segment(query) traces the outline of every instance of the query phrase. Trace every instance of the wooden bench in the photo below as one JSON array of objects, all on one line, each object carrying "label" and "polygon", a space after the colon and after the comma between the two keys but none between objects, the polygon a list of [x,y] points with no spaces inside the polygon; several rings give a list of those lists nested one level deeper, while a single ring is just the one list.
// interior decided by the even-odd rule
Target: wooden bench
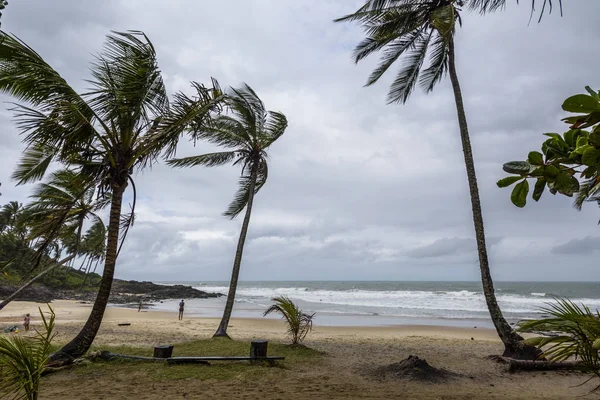
[{"label": "wooden bench", "polygon": [[112,353],[105,351],[101,352],[100,358],[108,360],[115,358],[157,362],[165,362],[169,365],[192,364],[203,364],[208,365],[214,361],[250,361],[251,363],[260,362],[267,362],[272,365],[276,361],[286,359],[282,356],[267,356],[268,341],[260,340],[251,342],[250,356],[194,356],[172,357],[173,345],[161,346],[154,347],[154,357],[136,356]]}]

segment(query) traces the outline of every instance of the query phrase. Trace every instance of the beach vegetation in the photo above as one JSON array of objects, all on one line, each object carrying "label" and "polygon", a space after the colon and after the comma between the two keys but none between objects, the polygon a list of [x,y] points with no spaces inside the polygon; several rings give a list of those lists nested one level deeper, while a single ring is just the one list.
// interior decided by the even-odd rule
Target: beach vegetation
[{"label": "beach vegetation", "polygon": [[[18,38],[4,32],[0,33],[0,92],[14,97],[20,102],[13,108],[17,126],[22,133],[26,148],[12,176],[20,185],[42,179],[50,166],[57,163],[68,167],[88,178],[97,195],[111,203],[103,271],[94,305],[87,321],[78,335],[53,356],[54,360],[78,358],[90,348],[100,326],[108,301],[113,280],[118,252],[133,221],[136,198],[134,174],[151,166],[162,156],[169,157],[175,152],[179,138],[188,129],[202,125],[219,106],[221,94],[216,81],[209,87],[193,82],[194,96],[178,93],[169,101],[158,64],[155,48],[144,33],[138,31],[112,32],[107,36],[104,49],[92,65],[91,78],[88,82],[91,88],[81,95],[34,50]],[[122,204],[126,188],[132,189],[132,211],[128,214],[122,214]]]},{"label": "beach vegetation", "polygon": [[374,85],[395,64],[400,66],[390,87],[387,98],[387,103],[406,103],[417,85],[427,92],[431,92],[434,88],[446,75],[450,76],[455,101],[471,203],[483,290],[490,315],[496,329],[505,346],[504,355],[519,358],[536,358],[539,354],[536,348],[524,344],[521,336],[515,332],[504,317],[497,301],[489,265],[481,204],[466,114],[455,61],[455,37],[457,30],[462,24],[461,7],[466,5],[481,12],[493,11],[503,5],[505,1],[493,0],[455,1],[369,0],[354,13],[338,18],[334,22],[358,22],[366,33],[366,37],[356,46],[352,57],[356,63],[375,53],[381,53],[380,62],[367,79],[366,86]]},{"label": "beach vegetation", "polygon": [[507,187],[514,184],[510,198],[512,203],[518,207],[525,207],[530,192],[533,200],[538,201],[546,190],[552,194],[559,194],[574,198],[574,207],[580,210],[585,202],[597,202],[600,206],[600,92],[586,86],[586,93],[571,96],[562,103],[562,110],[576,114],[562,119],[570,128],[561,135],[557,133],[545,133],[546,139],[542,144],[540,151],[530,151],[525,161],[512,161],[504,164],[503,170],[511,175],[496,182],[499,187]]},{"label": "beach vegetation", "polygon": [[[550,333],[550,336],[538,336],[525,340],[529,344],[537,346],[543,351],[544,357],[551,361],[557,361],[576,360],[581,361],[580,369],[594,374],[600,379],[600,314],[597,310],[593,312],[586,305],[578,305],[567,299],[557,299],[556,303],[550,303],[542,310],[547,317],[521,323],[519,329],[523,332],[543,332]],[[595,390],[600,389],[600,383]]]},{"label": "beach vegetation", "polygon": [[238,190],[224,215],[232,219],[245,210],[244,217],[236,249],[226,304],[220,324],[214,336],[219,337],[227,337],[227,330],[234,304],[244,247],[255,195],[265,185],[268,175],[268,150],[272,144],[284,134],[288,123],[284,114],[273,111],[267,111],[264,104],[252,88],[246,84],[236,89],[232,88],[226,95],[224,102],[227,112],[219,115],[203,126],[193,132],[194,139],[201,139],[225,149],[223,151],[182,158],[171,159],[166,163],[174,167],[188,167],[199,166],[212,167],[230,164],[241,167],[241,173],[238,184]]},{"label": "beach vegetation", "polygon": [[273,303],[263,314],[264,317],[272,313],[279,313],[285,321],[288,329],[288,333],[291,337],[293,346],[301,343],[312,329],[313,323],[313,318],[316,313],[310,314],[304,313],[292,300],[285,296],[279,296],[272,299]]},{"label": "beach vegetation", "polygon": [[[12,202],[7,204],[0,214],[0,218],[6,222],[0,222],[0,231],[3,225],[8,232],[19,231],[16,241],[22,251],[3,254],[0,248],[0,258],[5,276],[15,275],[20,283],[20,287],[0,303],[0,310],[30,286],[47,276],[46,283],[50,286],[60,286],[66,288],[85,283],[86,274],[81,281],[72,282],[75,276],[70,274],[47,275],[59,267],[72,266],[77,257],[83,258],[88,269],[102,261],[104,257],[106,236],[106,227],[97,212],[105,208],[106,200],[102,198],[96,198],[94,188],[84,183],[91,181],[69,169],[54,171],[46,182],[38,184],[31,196],[32,201],[25,207],[18,207]],[[85,223],[90,223],[89,229],[84,233]],[[17,269],[11,269],[12,264],[16,264]]]},{"label": "beach vegetation", "polygon": [[12,334],[8,336],[0,336],[0,391],[4,398],[38,400],[40,380],[50,357],[51,343],[55,335],[54,330],[55,313],[49,305],[49,316],[44,315],[40,307],[39,311],[44,329],[40,331],[35,331],[35,336],[23,336],[19,334]]}]

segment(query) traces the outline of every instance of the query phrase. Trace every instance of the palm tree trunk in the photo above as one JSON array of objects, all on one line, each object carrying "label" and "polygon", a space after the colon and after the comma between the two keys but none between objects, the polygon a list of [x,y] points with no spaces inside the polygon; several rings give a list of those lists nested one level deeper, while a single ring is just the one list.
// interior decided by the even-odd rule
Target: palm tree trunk
[{"label": "palm tree trunk", "polygon": [[483,290],[489,312],[495,328],[505,347],[504,356],[522,359],[537,359],[541,353],[536,347],[523,345],[523,338],[512,329],[505,319],[497,302],[489,266],[485,239],[484,226],[475,168],[465,112],[455,64],[454,42],[452,36],[449,41],[449,71],[455,98],[463,150],[469,186],[472,209]]},{"label": "palm tree trunk", "polygon": [[228,337],[227,330],[234,304],[240,269],[245,241],[249,225],[250,219],[254,196],[255,187],[257,178],[257,168],[253,165],[249,190],[248,202],[246,207],[246,211],[239,238],[234,262],[227,300],[222,319],[218,328],[213,337]]},{"label": "palm tree trunk", "polygon": [[106,307],[109,299],[115,270],[117,251],[119,243],[119,235],[121,212],[122,199],[126,184],[113,188],[112,195],[104,269],[97,296],[94,303],[91,313],[86,323],[77,336],[51,357],[51,361],[68,361],[82,356],[88,351],[93,342],[101,324]]}]

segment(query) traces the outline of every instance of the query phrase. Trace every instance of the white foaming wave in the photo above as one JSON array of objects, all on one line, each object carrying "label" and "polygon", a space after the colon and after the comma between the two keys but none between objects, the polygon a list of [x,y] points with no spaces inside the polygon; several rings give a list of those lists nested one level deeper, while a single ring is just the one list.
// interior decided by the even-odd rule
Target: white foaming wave
[{"label": "white foaming wave", "polygon": [[546,295],[546,293],[541,293],[534,292],[530,293],[531,295],[532,296],[541,297],[545,297]]},{"label": "white foaming wave", "polygon": [[[237,300],[241,302],[255,302],[264,304],[269,302],[271,298],[279,296],[287,296],[294,300],[298,300],[324,307],[328,304],[337,306],[356,307],[368,307],[380,309],[390,309],[422,311],[439,311],[441,315],[448,312],[457,313],[487,313],[487,307],[482,293],[465,290],[455,291],[423,291],[415,290],[381,291],[357,289],[339,290],[311,289],[304,287],[281,287],[277,288],[255,287],[237,288]],[[499,294],[497,298],[503,311],[507,313],[520,314],[539,314],[541,308],[546,306],[551,299],[543,297],[541,293],[531,293],[530,296],[511,294]],[[593,309],[600,308],[600,299],[572,299],[577,303],[583,303]],[[229,287],[221,286],[203,286],[197,288],[209,292],[227,293]],[[355,309],[342,311],[346,313],[353,313],[360,310]]]}]

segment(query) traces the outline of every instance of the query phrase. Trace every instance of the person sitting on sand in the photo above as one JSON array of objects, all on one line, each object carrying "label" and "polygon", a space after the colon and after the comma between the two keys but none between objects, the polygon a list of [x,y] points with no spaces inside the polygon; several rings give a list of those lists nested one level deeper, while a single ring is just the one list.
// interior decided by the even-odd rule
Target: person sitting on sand
[{"label": "person sitting on sand", "polygon": [[27,313],[24,319],[24,320],[23,324],[26,332],[29,331],[30,325],[30,315],[31,314]]},{"label": "person sitting on sand", "polygon": [[179,304],[179,320],[182,320],[183,318],[184,308],[185,304],[183,298]]}]

